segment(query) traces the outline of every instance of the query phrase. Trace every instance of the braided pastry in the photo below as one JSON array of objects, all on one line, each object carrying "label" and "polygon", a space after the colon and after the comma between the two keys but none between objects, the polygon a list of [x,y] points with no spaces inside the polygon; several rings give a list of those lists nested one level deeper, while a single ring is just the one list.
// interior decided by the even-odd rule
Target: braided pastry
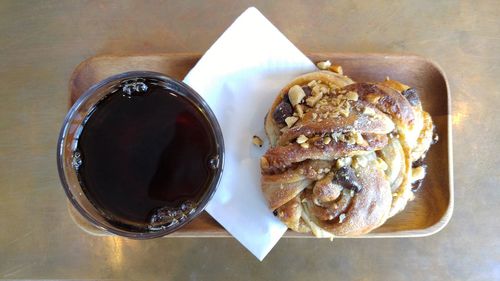
[{"label": "braided pastry", "polygon": [[319,237],[348,236],[364,234],[380,226],[388,219],[404,209],[408,201],[413,199],[412,182],[424,179],[425,166],[413,168],[411,163],[421,163],[432,142],[434,126],[430,115],[423,110],[415,90],[394,80],[388,80],[378,83],[356,83],[342,74],[324,70],[306,74],[296,78],[280,91],[265,119],[265,127],[271,146],[261,159],[262,191],[271,209],[290,229],[300,232],[310,232]]}]

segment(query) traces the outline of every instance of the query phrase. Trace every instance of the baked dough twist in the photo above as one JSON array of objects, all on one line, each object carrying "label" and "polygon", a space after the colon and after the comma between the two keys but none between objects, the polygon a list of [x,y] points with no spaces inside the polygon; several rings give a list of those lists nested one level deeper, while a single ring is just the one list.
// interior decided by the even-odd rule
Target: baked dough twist
[{"label": "baked dough twist", "polygon": [[261,159],[262,189],[270,207],[281,220],[291,229],[300,232],[312,232],[317,237],[350,236],[364,234],[380,226],[390,217],[403,210],[409,200],[413,200],[412,181],[423,178],[422,167],[412,170],[412,163],[423,158],[432,141],[434,125],[429,114],[423,110],[415,90],[394,80],[389,80],[379,83],[356,83],[346,76],[329,71],[316,71],[296,78],[282,89],[272,105],[265,119],[265,127],[271,146]]}]

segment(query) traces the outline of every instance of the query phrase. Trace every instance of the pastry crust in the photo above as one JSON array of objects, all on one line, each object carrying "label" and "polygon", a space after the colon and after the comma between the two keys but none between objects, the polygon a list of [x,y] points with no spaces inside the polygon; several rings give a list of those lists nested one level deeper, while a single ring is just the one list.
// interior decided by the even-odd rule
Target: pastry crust
[{"label": "pastry crust", "polygon": [[[323,81],[327,81],[332,84],[332,86],[339,88],[350,84],[354,82],[348,77],[333,72],[327,71],[316,71],[318,72],[313,72],[302,75],[296,78],[283,88],[278,95],[273,103],[269,112],[273,112],[274,110],[283,99],[283,98],[288,92],[291,87],[295,85],[306,85],[310,82],[314,80]],[[278,138],[280,134],[278,125],[272,117],[272,114],[268,113],[265,119],[265,125],[266,133],[270,141],[271,146],[275,146]]]},{"label": "pastry crust", "polygon": [[[299,76],[282,89],[273,103],[265,119],[265,127],[271,146],[261,159],[262,179],[262,189],[269,206],[288,227],[299,232],[310,232],[319,237],[348,236],[364,234],[380,226],[390,217],[400,212],[413,197],[412,187],[412,162],[424,157],[431,143],[434,126],[430,115],[423,110],[415,90],[395,80],[388,80],[378,83],[356,83],[348,77],[329,71],[318,71]],[[404,94],[412,94],[411,99]],[[293,107],[293,113],[288,112]]]},{"label": "pastry crust", "polygon": [[[311,214],[312,208],[321,209],[325,212],[335,212],[329,217],[309,216],[318,226],[336,236],[354,235],[358,235],[366,233],[379,226],[388,218],[392,197],[388,183],[385,179],[384,173],[376,164],[376,157],[372,157],[366,167],[355,169],[359,176],[360,182],[363,187],[361,191],[352,196],[345,193],[343,197],[349,197],[349,204],[344,204],[345,207],[337,205],[337,209],[330,206],[326,207],[321,207],[313,203],[314,196],[307,196],[305,202],[305,210],[306,214]],[[340,215],[345,213],[345,217],[340,224]],[[337,219],[330,218],[335,216]]]}]

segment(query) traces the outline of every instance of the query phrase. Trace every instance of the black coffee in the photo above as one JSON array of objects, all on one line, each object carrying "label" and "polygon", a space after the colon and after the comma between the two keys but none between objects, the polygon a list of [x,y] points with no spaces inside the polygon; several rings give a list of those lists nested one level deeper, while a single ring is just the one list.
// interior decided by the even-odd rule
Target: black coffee
[{"label": "black coffee", "polygon": [[103,214],[112,223],[117,225],[132,224],[137,231],[149,229],[156,224],[167,225],[184,218],[194,210],[207,189],[216,171],[210,167],[211,159],[218,154],[213,132],[205,115],[188,99],[151,81],[145,80],[134,87],[115,90],[98,103],[87,117],[77,143],[75,154],[78,162],[77,173],[84,192],[89,199]]}]

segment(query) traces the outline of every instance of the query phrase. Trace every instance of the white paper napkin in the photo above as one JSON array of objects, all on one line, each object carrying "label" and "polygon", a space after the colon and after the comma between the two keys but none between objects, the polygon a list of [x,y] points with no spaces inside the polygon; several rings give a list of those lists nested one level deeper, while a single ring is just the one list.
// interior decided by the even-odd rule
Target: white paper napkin
[{"label": "white paper napkin", "polygon": [[315,70],[315,65],[255,8],[246,9],[210,48],[185,78],[184,82],[191,86],[205,99],[215,114],[222,129],[225,145],[225,164],[222,177],[217,191],[205,210],[260,260],[264,258],[288,228],[275,217],[269,209],[260,189],[260,157],[265,153],[267,146],[259,148],[252,144],[252,136],[257,135],[266,140],[264,129],[264,116],[281,88],[298,75]]}]

